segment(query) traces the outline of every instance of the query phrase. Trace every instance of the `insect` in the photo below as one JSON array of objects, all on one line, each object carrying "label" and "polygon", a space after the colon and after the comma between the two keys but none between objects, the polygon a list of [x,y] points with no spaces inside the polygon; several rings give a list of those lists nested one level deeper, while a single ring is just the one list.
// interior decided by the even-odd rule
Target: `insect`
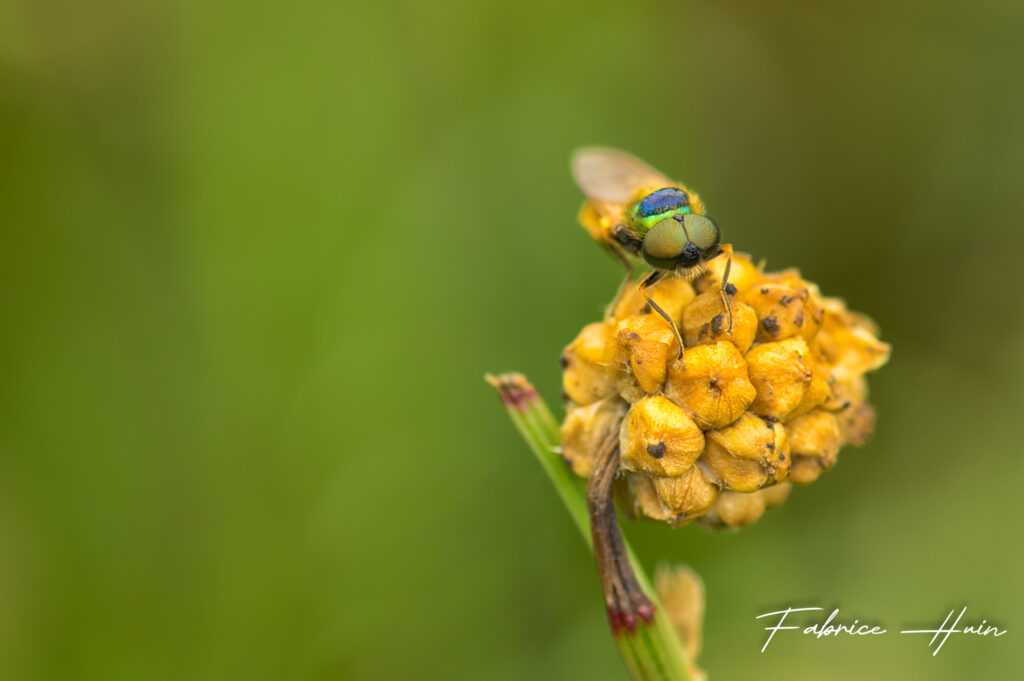
[{"label": "insect", "polygon": [[633,278],[634,260],[638,258],[654,269],[640,282],[640,292],[651,308],[668,322],[678,342],[680,359],[683,355],[683,340],[673,319],[645,291],[663,277],[673,275],[692,280],[704,273],[703,263],[724,252],[728,258],[721,283],[720,294],[728,316],[729,333],[732,329],[731,295],[736,291],[728,282],[732,252],[731,245],[721,243],[721,231],[707,215],[705,207],[698,195],[626,152],[612,148],[586,147],[576,151],[572,158],[573,177],[587,199],[580,216],[581,224],[626,267],[626,275],[610,308],[614,308]]}]

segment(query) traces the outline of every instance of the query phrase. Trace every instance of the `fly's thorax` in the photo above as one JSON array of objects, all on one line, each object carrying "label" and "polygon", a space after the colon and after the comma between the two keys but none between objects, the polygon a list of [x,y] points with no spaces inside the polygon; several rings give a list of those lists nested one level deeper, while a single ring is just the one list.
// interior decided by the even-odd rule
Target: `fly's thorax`
[{"label": "fly's thorax", "polygon": [[639,198],[634,203],[629,213],[630,224],[637,233],[643,235],[647,233],[657,224],[663,220],[679,215],[684,215],[693,212],[689,193],[683,189],[676,187],[666,187],[652,191],[644,190]]},{"label": "fly's thorax", "polygon": [[706,208],[699,195],[682,185],[661,186],[649,186],[636,191],[625,212],[624,217],[632,229],[640,233],[645,233],[659,221],[675,215],[692,214],[706,214]]}]

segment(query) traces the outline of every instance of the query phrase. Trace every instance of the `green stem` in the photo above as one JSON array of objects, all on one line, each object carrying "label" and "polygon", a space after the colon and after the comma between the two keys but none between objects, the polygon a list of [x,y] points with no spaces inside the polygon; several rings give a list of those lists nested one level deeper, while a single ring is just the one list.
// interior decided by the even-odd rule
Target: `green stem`
[{"label": "green stem", "polygon": [[[558,423],[545,403],[525,377],[520,374],[505,374],[498,376],[486,376],[487,381],[496,388],[513,422],[548,475],[589,547],[593,549],[587,504],[585,482],[573,474],[558,454],[561,441]],[[650,581],[633,551],[627,544],[628,556],[641,586],[656,608],[654,620],[651,625],[639,620],[635,632],[623,631],[614,636],[631,678],[637,681],[692,681],[691,666],[683,647],[669,621]]]}]

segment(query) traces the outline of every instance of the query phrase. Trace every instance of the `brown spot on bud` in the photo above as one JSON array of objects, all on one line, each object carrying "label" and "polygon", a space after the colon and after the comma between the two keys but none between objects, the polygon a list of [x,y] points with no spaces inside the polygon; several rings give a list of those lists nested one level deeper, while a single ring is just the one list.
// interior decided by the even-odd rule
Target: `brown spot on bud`
[{"label": "brown spot on bud", "polygon": [[684,344],[687,348],[722,341],[731,341],[741,352],[745,352],[752,344],[757,331],[757,318],[752,308],[740,302],[732,302],[733,319],[732,332],[728,333],[728,320],[719,290],[713,290],[699,295],[683,310],[681,332],[684,338]]},{"label": "brown spot on bud", "polygon": [[823,310],[807,286],[799,280],[786,279],[785,283],[769,283],[746,292],[741,299],[753,308],[761,322],[756,341],[770,341],[799,336],[809,341],[813,338],[823,317]]}]

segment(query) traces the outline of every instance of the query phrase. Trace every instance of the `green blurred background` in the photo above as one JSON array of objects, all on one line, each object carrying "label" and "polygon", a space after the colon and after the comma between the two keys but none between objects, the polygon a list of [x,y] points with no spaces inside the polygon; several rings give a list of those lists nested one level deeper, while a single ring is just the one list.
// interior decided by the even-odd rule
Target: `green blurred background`
[{"label": "green blurred background", "polygon": [[[557,404],[560,350],[611,298],[620,270],[573,222],[580,200],[567,172],[570,149],[593,142],[624,147],[699,189],[731,243],[778,268],[792,266],[878,320],[894,359],[871,382],[880,425],[869,447],[843,451],[838,468],[739,535],[631,524],[626,529],[646,563],[685,559],[706,578],[708,597],[704,665],[713,679],[1004,679],[1020,673],[1021,458],[1024,318],[1017,279],[1024,250],[1023,8],[1015,2],[651,3],[318,3],[5,2],[0,13],[0,679],[623,679],[625,673],[606,630],[593,563],[547,481],[481,377],[485,371],[521,369]],[[758,614],[783,604],[839,606],[844,618],[880,622],[891,630],[937,624],[955,605],[1010,629],[998,640],[952,638],[934,659],[921,635],[819,641],[781,633],[764,655]]]}]

